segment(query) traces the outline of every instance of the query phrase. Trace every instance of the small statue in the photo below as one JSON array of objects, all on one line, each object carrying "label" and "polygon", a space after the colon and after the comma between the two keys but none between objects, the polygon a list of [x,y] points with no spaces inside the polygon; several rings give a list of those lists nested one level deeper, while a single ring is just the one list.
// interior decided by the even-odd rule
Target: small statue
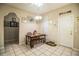
[{"label": "small statue", "polygon": [[33,35],[36,35],[37,33],[36,29],[35,31],[34,29]]}]

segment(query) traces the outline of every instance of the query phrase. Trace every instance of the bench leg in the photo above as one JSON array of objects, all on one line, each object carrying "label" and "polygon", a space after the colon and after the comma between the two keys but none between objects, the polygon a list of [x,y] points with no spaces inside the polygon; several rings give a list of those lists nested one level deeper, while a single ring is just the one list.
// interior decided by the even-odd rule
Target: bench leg
[{"label": "bench leg", "polygon": [[46,41],[46,39],[43,39],[43,43],[47,42]]},{"label": "bench leg", "polygon": [[34,43],[32,39],[30,42],[30,47],[33,48],[34,47]]}]

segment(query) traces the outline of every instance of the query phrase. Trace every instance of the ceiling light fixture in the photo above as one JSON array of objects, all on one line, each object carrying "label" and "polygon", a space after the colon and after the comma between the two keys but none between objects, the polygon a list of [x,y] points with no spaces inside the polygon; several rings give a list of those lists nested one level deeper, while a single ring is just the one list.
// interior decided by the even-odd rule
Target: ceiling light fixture
[{"label": "ceiling light fixture", "polygon": [[44,4],[42,3],[32,3],[32,4],[37,6],[40,7]]},{"label": "ceiling light fixture", "polygon": [[42,16],[35,16],[35,18],[33,19],[37,20],[41,20],[42,18]]}]

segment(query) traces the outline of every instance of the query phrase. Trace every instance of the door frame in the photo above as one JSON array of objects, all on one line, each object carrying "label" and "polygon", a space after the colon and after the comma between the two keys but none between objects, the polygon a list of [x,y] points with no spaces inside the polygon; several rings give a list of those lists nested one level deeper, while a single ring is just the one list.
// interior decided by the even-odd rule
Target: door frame
[{"label": "door frame", "polygon": [[[74,45],[74,23],[75,19],[74,21],[74,15],[70,14],[73,18],[72,17],[73,21],[72,20],[73,24],[72,27],[73,25],[72,32],[72,47],[69,48],[73,48],[74,47],[73,43]],[[61,16],[58,17],[58,40],[60,45],[62,45],[60,41],[61,40],[59,36],[60,36],[59,27],[59,23],[60,19],[59,19]],[[67,45],[66,47],[68,47]],[[64,45],[63,44],[63,46],[64,46]]]}]

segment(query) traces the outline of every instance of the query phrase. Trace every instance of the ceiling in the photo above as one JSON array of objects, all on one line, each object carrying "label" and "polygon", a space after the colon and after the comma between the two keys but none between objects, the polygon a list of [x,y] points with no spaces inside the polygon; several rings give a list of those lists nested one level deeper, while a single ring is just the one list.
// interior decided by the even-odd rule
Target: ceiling
[{"label": "ceiling", "polygon": [[43,5],[39,7],[38,6],[31,3],[8,3],[8,5],[10,5],[14,7],[28,11],[32,13],[38,14],[42,14],[52,10],[54,10],[58,8],[62,7],[69,4],[70,3],[43,3]]}]

